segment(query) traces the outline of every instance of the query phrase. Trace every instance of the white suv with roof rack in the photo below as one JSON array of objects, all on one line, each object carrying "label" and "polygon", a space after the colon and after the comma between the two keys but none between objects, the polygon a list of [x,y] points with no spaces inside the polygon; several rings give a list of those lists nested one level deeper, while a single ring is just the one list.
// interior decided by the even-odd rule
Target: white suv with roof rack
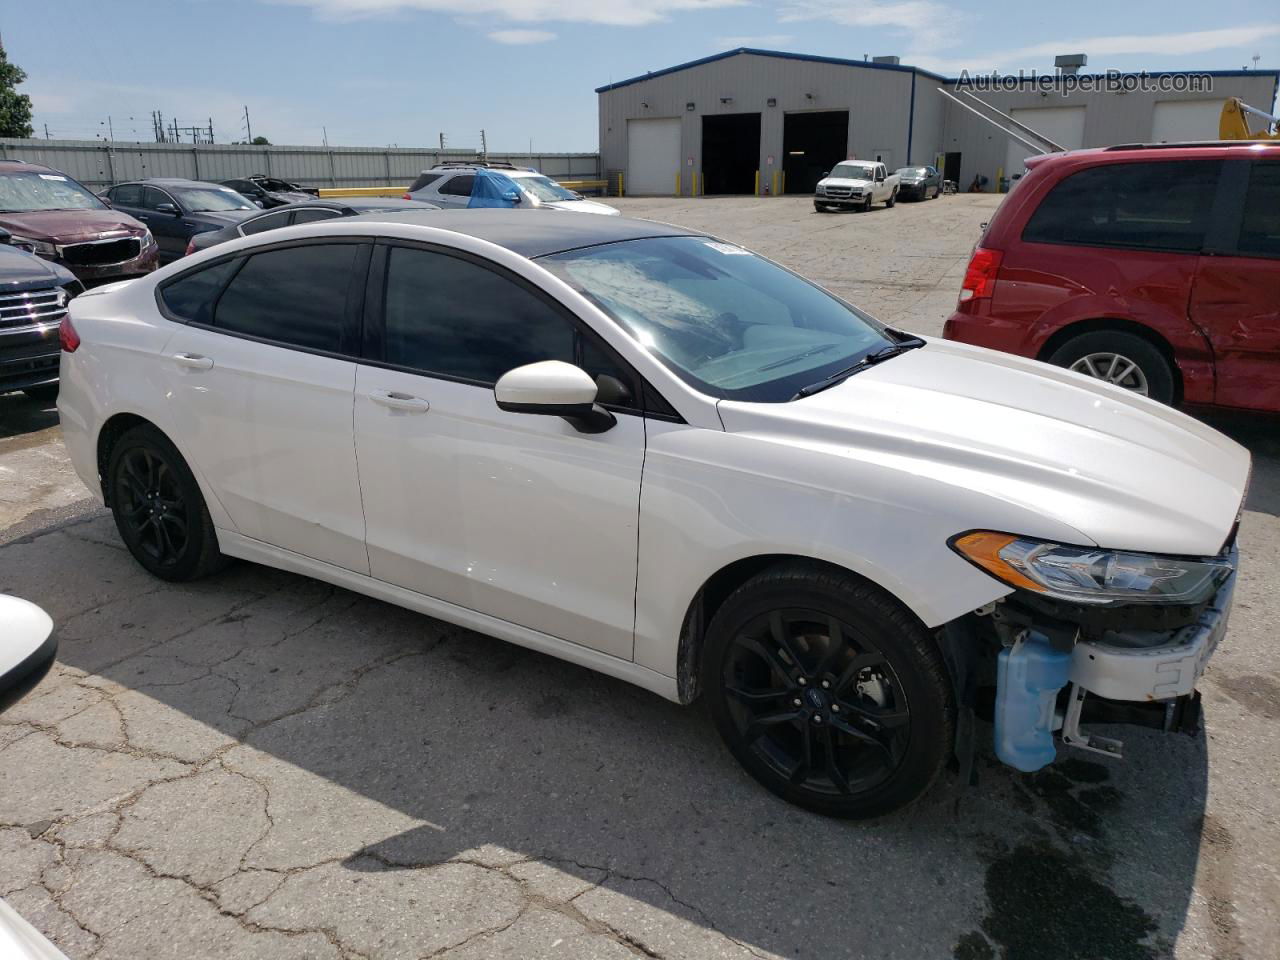
[{"label": "white suv with roof rack", "polygon": [[486,169],[510,179],[519,193],[518,205],[522,208],[545,207],[576,212],[610,215],[619,215],[618,209],[601,202],[587,199],[534,169],[518,167],[507,162],[493,161],[447,161],[422,172],[404,195],[404,199],[424,201],[446,208],[464,208],[470,205],[477,169]]}]

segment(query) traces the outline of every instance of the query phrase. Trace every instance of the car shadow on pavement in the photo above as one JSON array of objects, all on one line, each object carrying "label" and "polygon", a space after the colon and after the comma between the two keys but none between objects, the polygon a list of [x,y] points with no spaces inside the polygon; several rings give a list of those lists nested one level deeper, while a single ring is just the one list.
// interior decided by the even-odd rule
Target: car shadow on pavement
[{"label": "car shadow on pavement", "polygon": [[20,393],[0,393],[0,440],[25,434],[37,433],[54,426],[58,423],[58,415],[55,401],[39,401],[31,399]]},{"label": "car shadow on pavement", "polygon": [[[163,876],[184,876],[193,850],[216,843],[233,871],[284,878],[245,918],[266,928],[325,921],[338,903],[359,904],[361,929],[381,923],[380,910],[405,910],[429,927],[448,906],[428,894],[397,902],[414,881],[449,861],[509,878],[538,865],[559,878],[537,900],[652,956],[947,957],[1051,960],[1161,958],[1185,922],[1199,855],[1207,775],[1206,741],[1125,729],[1127,758],[1119,763],[1074,753],[1038,774],[1020,775],[994,762],[985,731],[976,786],[962,787],[952,774],[917,806],[870,823],[839,822],[794,809],[761,789],[736,766],[699,708],[681,708],[636,688],[561,661],[295,576],[243,563],[196,585],[163,585],[143,574],[119,545],[109,518],[100,517],[0,548],[0,589],[44,601],[59,624],[64,681],[99,691],[116,705],[122,739],[108,749],[182,762],[186,773],[143,794],[234,773],[263,795],[259,814],[227,817],[214,788],[195,790],[168,815],[131,799],[121,809],[134,851]],[[56,570],[76,570],[75,582],[53,596],[39,585]],[[58,726],[59,747],[74,736]]]}]

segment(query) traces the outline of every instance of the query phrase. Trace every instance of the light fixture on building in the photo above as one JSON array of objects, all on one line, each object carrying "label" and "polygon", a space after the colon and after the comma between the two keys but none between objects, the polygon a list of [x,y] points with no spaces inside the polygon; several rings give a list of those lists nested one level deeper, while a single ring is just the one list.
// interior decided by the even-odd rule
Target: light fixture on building
[{"label": "light fixture on building", "polygon": [[691,112],[695,111],[696,107],[696,103],[691,101],[686,103],[686,111]]},{"label": "light fixture on building", "polygon": [[815,99],[815,95],[812,93],[806,93],[805,96],[806,100],[812,101]]},{"label": "light fixture on building", "polygon": [[767,99],[767,106],[772,108],[777,106],[777,101],[775,97],[771,97]]},{"label": "light fixture on building", "polygon": [[649,108],[649,104],[646,102],[642,102],[641,105],[642,108],[647,109]]},{"label": "light fixture on building", "polygon": [[719,98],[719,102],[723,105],[727,105],[733,103],[733,96],[723,96]]}]

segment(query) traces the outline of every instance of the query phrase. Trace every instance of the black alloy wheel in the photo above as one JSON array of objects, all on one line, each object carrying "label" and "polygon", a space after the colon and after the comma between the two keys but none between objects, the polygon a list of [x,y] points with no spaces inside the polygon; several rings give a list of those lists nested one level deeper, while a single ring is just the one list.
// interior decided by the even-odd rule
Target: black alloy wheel
[{"label": "black alloy wheel", "polygon": [[779,566],[745,584],[721,605],[708,630],[702,678],[717,727],[736,758],[762,784],[785,799],[824,814],[851,818],[876,816],[911,802],[928,789],[940,772],[952,747],[954,712],[950,682],[935,641],[910,613],[873,585],[850,574],[796,562]]},{"label": "black alloy wheel", "polygon": [[136,560],[155,576],[174,582],[195,579],[221,567],[226,561],[217,548],[216,533],[197,482],[177,449],[158,429],[144,423],[127,431],[112,448],[107,473],[107,495],[120,535]]}]

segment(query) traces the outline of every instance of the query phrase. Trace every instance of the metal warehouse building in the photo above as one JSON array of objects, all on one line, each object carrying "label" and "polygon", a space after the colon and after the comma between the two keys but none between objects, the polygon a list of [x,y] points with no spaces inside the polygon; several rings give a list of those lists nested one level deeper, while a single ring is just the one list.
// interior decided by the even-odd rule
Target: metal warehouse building
[{"label": "metal warehouse building", "polygon": [[[963,190],[980,174],[993,190],[1001,175],[1021,171],[1023,158],[1034,152],[938,92],[956,93],[961,82],[885,58],[859,61],[741,48],[597,88],[602,170],[621,175],[625,192],[632,195],[811,193],[820,176],[842,158],[881,159],[891,169],[910,164],[935,164]],[[1162,72],[1145,76],[1167,87],[1161,91],[1132,89],[1139,75],[1113,74],[1122,90],[1083,90],[1094,75],[1003,79],[994,90],[969,87],[987,104],[1068,149],[1131,142],[1217,139],[1219,111],[1228,96],[1270,110],[1280,83],[1280,71]]]}]

